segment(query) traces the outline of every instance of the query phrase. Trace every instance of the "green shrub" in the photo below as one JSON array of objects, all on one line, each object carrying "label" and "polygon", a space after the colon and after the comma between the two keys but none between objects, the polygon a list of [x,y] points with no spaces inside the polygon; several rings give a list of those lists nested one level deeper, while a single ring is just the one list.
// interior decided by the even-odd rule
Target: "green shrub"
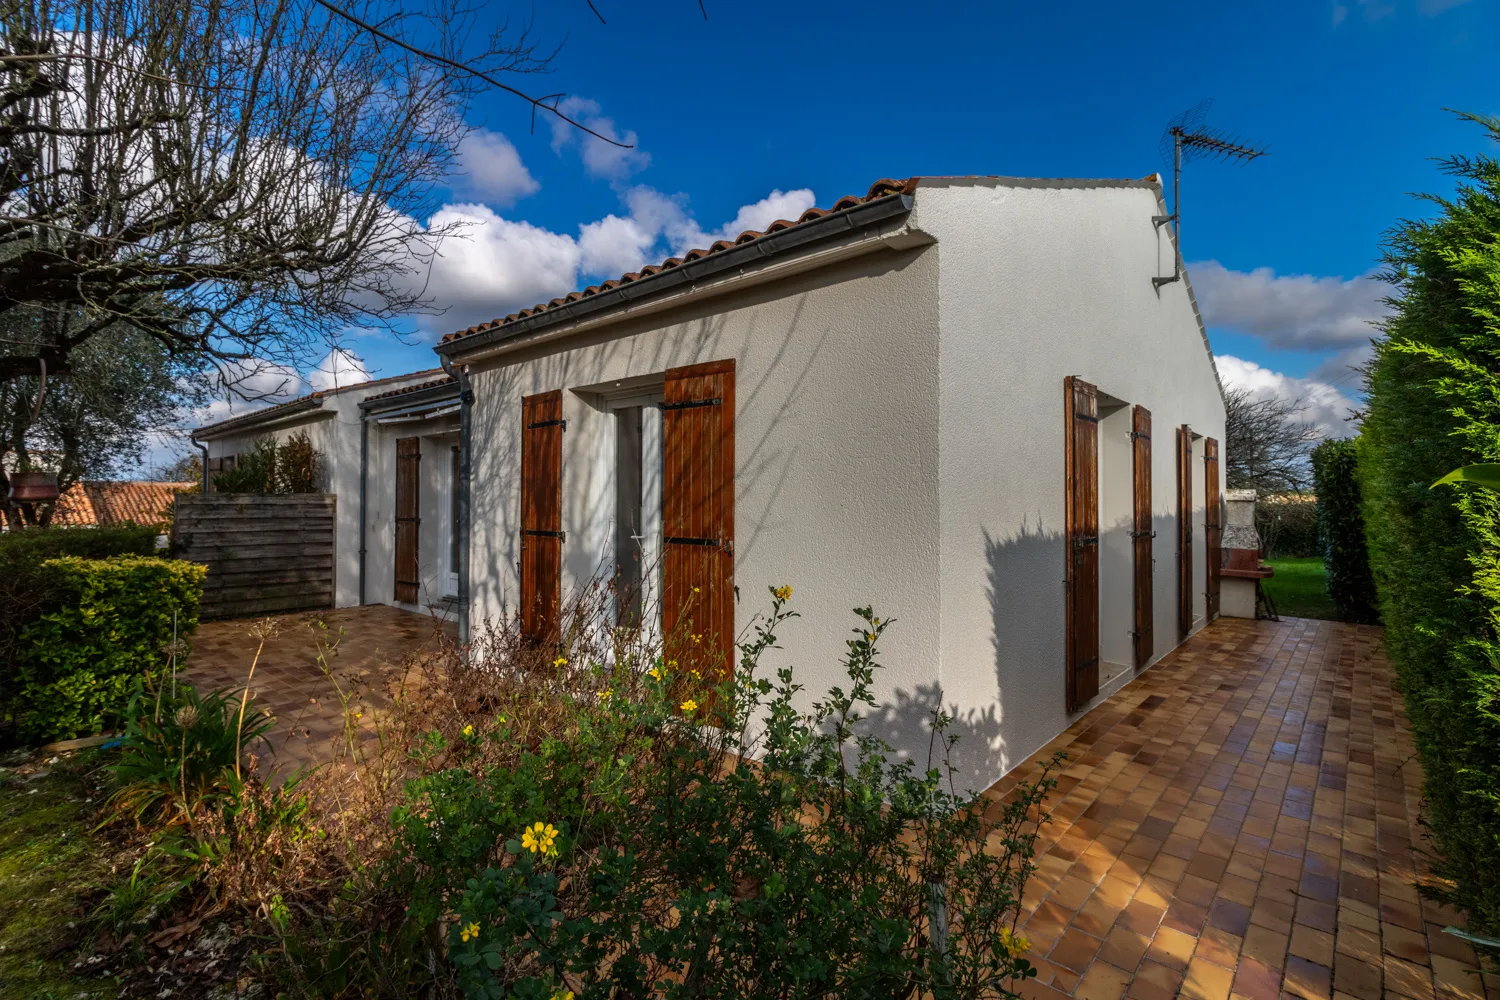
[{"label": "green shrub", "polygon": [[1370,569],[1357,466],[1356,442],[1350,439],[1329,439],[1320,444],[1311,454],[1317,496],[1316,515],[1318,541],[1325,566],[1325,586],[1341,620],[1359,623],[1373,623],[1379,621],[1374,584]]},{"label": "green shrub", "polygon": [[[1425,819],[1442,853],[1431,890],[1468,913],[1471,931],[1500,935],[1500,644],[1500,495],[1465,482],[1430,488],[1436,480],[1462,465],[1500,460],[1500,163],[1486,155],[1451,159],[1445,167],[1460,180],[1451,199],[1434,199],[1436,217],[1400,225],[1386,250],[1390,274],[1401,292],[1368,372],[1368,405],[1358,449],[1370,558],[1386,629],[1386,644],[1397,670],[1424,773]],[[1500,120],[1475,118],[1494,139],[1500,139]]]},{"label": "green shrub", "polygon": [[215,491],[225,493],[296,494],[319,492],[323,476],[322,457],[316,452],[306,431],[298,431],[279,444],[269,435],[256,439],[250,451],[238,456],[235,467],[216,475],[213,480]]},{"label": "green shrub", "polygon": [[41,571],[45,560],[66,556],[99,559],[120,555],[153,555],[158,531],[154,526],[125,525],[92,529],[68,528],[36,528],[0,533],[0,700],[4,699],[9,686],[17,640],[25,627],[58,599],[50,588],[52,578]]},{"label": "green shrub", "polygon": [[74,737],[114,727],[122,723],[133,681],[143,677],[155,679],[167,662],[174,633],[186,637],[195,627],[206,567],[182,561],[138,556],[124,556],[102,560],[64,557],[43,562],[41,576],[56,602],[22,630],[15,657],[16,666],[7,713],[21,738],[30,741]]},{"label": "green shrub", "polygon": [[925,771],[864,729],[862,713],[872,706],[877,644],[889,624],[862,608],[845,656],[847,685],[831,689],[806,715],[793,708],[802,699],[788,667],[773,680],[755,675],[759,658],[791,615],[783,604],[787,588],[744,650],[734,680],[711,688],[691,670],[664,663],[601,667],[573,693],[561,729],[535,735],[501,713],[488,728],[466,727],[456,739],[433,734],[417,756],[447,759],[453,765],[411,782],[393,820],[397,842],[380,884],[403,901],[412,937],[441,935],[461,989],[469,998],[550,998],[576,988],[583,997],[848,998],[1008,996],[1034,970],[1013,925],[1032,861],[1042,796],[1053,783],[1044,774],[986,817],[987,800],[954,792],[946,759],[948,719],[934,718],[936,758]]},{"label": "green shrub", "polygon": [[1256,527],[1261,539],[1264,559],[1321,557],[1317,533],[1317,507],[1314,496],[1303,494],[1283,494],[1258,498],[1256,509]]}]

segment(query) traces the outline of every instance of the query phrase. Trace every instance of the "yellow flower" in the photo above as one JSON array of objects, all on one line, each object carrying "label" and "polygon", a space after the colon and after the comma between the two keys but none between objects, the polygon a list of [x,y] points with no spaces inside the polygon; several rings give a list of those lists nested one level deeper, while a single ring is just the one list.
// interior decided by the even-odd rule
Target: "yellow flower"
[{"label": "yellow flower", "polygon": [[783,585],[773,589],[773,596],[776,600],[784,602],[790,599],[794,589],[788,585]]},{"label": "yellow flower", "polygon": [[612,689],[605,689],[598,693],[598,697],[599,701],[604,702],[609,700],[612,695]]},{"label": "yellow flower", "polygon": [[527,850],[545,857],[556,857],[555,841],[558,835],[558,831],[552,824],[538,821],[524,831],[521,839],[522,845]]},{"label": "yellow flower", "polygon": [[865,638],[867,642],[874,642],[876,638],[875,634],[870,632],[865,632]]},{"label": "yellow flower", "polygon": [[701,634],[692,634],[691,637],[692,642],[697,643],[701,643]]},{"label": "yellow flower", "polygon": [[553,661],[553,666],[556,667],[566,666],[568,662],[567,657],[559,656]]},{"label": "yellow flower", "polygon": [[700,592],[700,588],[696,586],[695,585],[692,589],[692,593],[696,594]]},{"label": "yellow flower", "polygon": [[698,707],[698,705],[694,699],[688,699],[681,703],[680,709],[686,713],[692,713],[696,711]]},{"label": "yellow flower", "polygon": [[472,724],[467,724],[462,731],[462,735],[467,738],[473,736],[475,731]]},{"label": "yellow flower", "polygon": [[1017,934],[1008,928],[1002,928],[999,934],[1000,946],[1013,958],[1019,958],[1031,949],[1031,941],[1023,934]]},{"label": "yellow flower", "polygon": [[575,994],[570,990],[559,990],[550,996],[550,1000],[575,1000]]},{"label": "yellow flower", "polygon": [[693,678],[701,680],[702,678],[701,672],[696,668],[695,668],[690,671]]},{"label": "yellow flower", "polygon": [[653,668],[648,671],[648,676],[659,681],[663,679],[664,674],[659,666],[653,666]]},{"label": "yellow flower", "polygon": [[479,925],[472,922],[461,929],[461,941],[466,942],[475,939],[479,936]]}]

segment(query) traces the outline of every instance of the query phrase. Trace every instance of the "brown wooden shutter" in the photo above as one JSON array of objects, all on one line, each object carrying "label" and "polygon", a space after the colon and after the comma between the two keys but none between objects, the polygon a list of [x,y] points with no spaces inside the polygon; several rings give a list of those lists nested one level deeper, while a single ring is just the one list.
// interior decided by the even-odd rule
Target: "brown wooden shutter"
[{"label": "brown wooden shutter", "polygon": [[1133,409],[1133,530],[1134,610],[1134,664],[1137,670],[1147,665],[1154,652],[1153,546],[1151,419],[1150,411],[1137,404]]},{"label": "brown wooden shutter", "polygon": [[419,563],[418,559],[420,472],[420,439],[415,436],[396,440],[396,454],[394,596],[397,602],[417,603],[419,599]]},{"label": "brown wooden shutter", "polygon": [[1178,554],[1179,614],[1179,641],[1186,639],[1191,630],[1193,618],[1192,519],[1193,508],[1191,431],[1188,425],[1184,424],[1177,429]]},{"label": "brown wooden shutter", "polygon": [[1216,439],[1206,438],[1204,447],[1205,481],[1206,621],[1212,621],[1220,614],[1220,582],[1222,563],[1222,528],[1219,480],[1219,445]]},{"label": "brown wooden shutter", "polygon": [[560,622],[562,546],[565,538],[562,528],[561,495],[562,438],[566,425],[562,417],[562,391],[556,390],[522,398],[521,525],[521,627],[524,637],[546,642],[556,638]]},{"label": "brown wooden shutter", "polygon": [[1098,416],[1095,387],[1071,375],[1065,379],[1066,416],[1065,457],[1066,481],[1065,517],[1067,552],[1067,621],[1066,625],[1067,707],[1070,712],[1080,708],[1098,694],[1099,628]]},{"label": "brown wooden shutter", "polygon": [[683,668],[693,665],[707,676],[728,677],[733,665],[735,601],[733,575],[735,460],[735,365],[730,359],[666,371],[663,409],[663,625],[669,657]]}]

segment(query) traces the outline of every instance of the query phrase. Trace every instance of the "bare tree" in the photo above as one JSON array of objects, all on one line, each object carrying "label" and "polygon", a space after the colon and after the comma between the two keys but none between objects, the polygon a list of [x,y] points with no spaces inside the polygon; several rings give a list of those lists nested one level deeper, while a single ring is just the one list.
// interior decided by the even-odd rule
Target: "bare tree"
[{"label": "bare tree", "polygon": [[427,0],[427,6],[360,0],[334,5],[323,0],[0,0],[0,313],[26,306],[54,319],[34,325],[35,335],[0,344],[0,385],[20,377],[67,372],[74,350],[101,331],[124,321],[175,353],[207,359],[230,382],[245,359],[301,363],[344,328],[378,326],[425,308],[423,273],[442,232],[425,226],[467,127],[462,116],[475,89],[498,85],[555,115],[557,94],[535,99],[498,79],[543,70],[554,53],[538,50],[525,28],[476,31],[469,0]]},{"label": "bare tree", "polygon": [[1226,392],[1226,425],[1225,429],[1226,479],[1229,488],[1254,488],[1263,495],[1304,491],[1311,481],[1310,452],[1322,436],[1314,424],[1300,418],[1307,408],[1303,401],[1256,395],[1247,389],[1231,389]]}]

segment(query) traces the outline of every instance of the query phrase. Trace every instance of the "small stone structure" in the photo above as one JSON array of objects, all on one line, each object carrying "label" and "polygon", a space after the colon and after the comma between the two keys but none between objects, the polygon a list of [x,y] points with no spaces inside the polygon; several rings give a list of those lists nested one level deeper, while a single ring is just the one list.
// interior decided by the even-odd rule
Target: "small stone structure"
[{"label": "small stone structure", "polygon": [[1255,524],[1256,491],[1252,489],[1225,490],[1226,526],[1222,541],[1225,563],[1222,569],[1221,614],[1229,617],[1256,618],[1257,590],[1260,580],[1272,576],[1274,571],[1260,563],[1261,543]]}]

